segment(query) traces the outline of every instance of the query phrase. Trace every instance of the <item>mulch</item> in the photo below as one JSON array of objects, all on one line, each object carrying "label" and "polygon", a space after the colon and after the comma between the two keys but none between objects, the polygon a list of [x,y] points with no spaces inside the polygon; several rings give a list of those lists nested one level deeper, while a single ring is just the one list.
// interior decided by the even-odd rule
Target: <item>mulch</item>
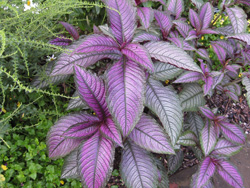
[{"label": "mulch", "polygon": [[[214,108],[218,108],[218,113],[221,115],[225,115],[231,123],[237,124],[238,125],[242,127],[245,133],[246,134],[250,134],[250,110],[246,100],[244,96],[246,92],[244,90],[243,93],[239,98],[239,102],[234,101],[224,94],[220,94],[216,93],[211,97],[207,97],[207,103],[206,105],[212,109]],[[183,170],[184,169],[189,168],[199,163],[199,161],[195,156],[193,152],[190,147],[180,147],[183,151],[184,155],[184,159],[182,165],[178,170],[179,171]],[[120,188],[126,188],[123,181],[122,181],[120,176],[114,177],[112,175],[106,187],[107,188],[111,188],[112,185],[116,185]],[[117,147],[115,158],[114,169],[119,169],[120,158],[121,156],[121,149]],[[166,168],[167,168],[167,159],[166,155],[157,155],[161,160]]]}]

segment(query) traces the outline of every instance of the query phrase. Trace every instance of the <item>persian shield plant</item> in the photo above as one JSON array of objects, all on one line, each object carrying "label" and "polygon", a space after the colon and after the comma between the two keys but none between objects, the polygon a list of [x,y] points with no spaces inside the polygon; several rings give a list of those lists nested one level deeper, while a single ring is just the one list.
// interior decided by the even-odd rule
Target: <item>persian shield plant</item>
[{"label": "persian shield plant", "polygon": [[[213,187],[211,178],[216,170],[220,176],[231,185],[238,187],[244,187],[243,182],[236,168],[230,163],[229,158],[240,150],[245,142],[245,137],[240,127],[230,122],[221,114],[217,113],[216,109],[210,109],[206,103],[206,96],[211,96],[216,92],[220,94],[224,93],[229,97],[236,101],[241,93],[240,81],[246,86],[247,94],[247,100],[249,101],[250,85],[248,67],[250,62],[249,35],[246,31],[246,14],[237,4],[245,4],[249,5],[249,1],[221,1],[219,15],[228,16],[229,24],[219,28],[213,25],[220,17],[214,18],[214,7],[210,2],[192,1],[195,8],[189,10],[188,18],[181,17],[185,8],[183,0],[155,1],[155,5],[162,6],[156,10],[149,7],[144,7],[146,0],[104,0],[108,16],[109,25],[94,27],[94,33],[83,38],[79,36],[75,29],[67,23],[61,22],[76,41],[66,48],[72,53],[62,53],[47,72],[52,83],[67,79],[73,73],[77,90],[74,95],[80,97],[70,101],[68,109],[79,107],[92,110],[95,115],[91,115],[85,112],[73,113],[61,118],[51,129],[48,135],[47,143],[49,151],[49,157],[56,159],[60,157],[65,157],[65,164],[62,171],[62,178],[75,178],[80,179],[84,187],[104,187],[111,175],[116,147],[121,147],[122,152],[121,157],[120,170],[121,176],[127,187],[168,187],[167,174],[173,174],[181,165],[183,158],[183,153],[180,146],[190,146],[201,163],[198,171],[193,176],[191,187]],[[104,70],[104,74],[92,72],[86,69],[103,59],[110,59],[108,66]],[[163,166],[154,153],[167,154],[168,162],[168,172]],[[217,40],[211,42],[211,48],[201,42],[205,36],[214,36]],[[213,64],[219,64],[220,69],[214,69]],[[226,35],[226,40],[219,39],[221,35]],[[64,41],[63,37],[51,42]],[[212,61],[211,54],[214,56]]]}]

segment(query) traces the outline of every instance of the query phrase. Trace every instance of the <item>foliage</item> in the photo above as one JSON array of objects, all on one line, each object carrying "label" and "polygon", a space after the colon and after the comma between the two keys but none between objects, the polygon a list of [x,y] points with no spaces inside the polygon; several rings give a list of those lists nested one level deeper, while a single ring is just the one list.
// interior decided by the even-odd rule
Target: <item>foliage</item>
[{"label": "foliage", "polygon": [[[127,187],[168,187],[167,171],[153,153],[167,154],[169,163],[169,174],[173,174],[180,166],[183,159],[183,154],[180,149],[181,145],[193,147],[201,161],[199,169],[193,177],[191,187],[213,187],[211,179],[216,170],[219,175],[231,185],[238,187],[243,187],[243,181],[236,168],[230,163],[229,158],[240,150],[245,142],[245,137],[240,127],[231,123],[222,115],[217,114],[205,105],[205,96],[212,96],[214,92],[225,93],[236,102],[242,90],[239,82],[246,86],[247,94],[247,99],[249,103],[250,84],[248,68],[250,61],[250,35],[247,31],[247,16],[239,4],[249,5],[249,1],[245,0],[231,1],[222,1],[219,6],[219,12],[214,17],[214,7],[210,2],[192,1],[193,5],[188,14],[184,13],[185,5],[183,0],[154,0],[153,4],[145,0],[103,0],[104,5],[97,5],[106,8],[108,19],[108,24],[93,28],[95,33],[82,37],[74,26],[62,20],[61,24],[70,34],[65,34],[49,32],[57,38],[50,40],[51,44],[35,43],[37,45],[43,44],[45,49],[63,51],[56,60],[51,62],[44,68],[45,72],[42,77],[39,73],[33,81],[34,88],[26,87],[19,81],[17,72],[10,71],[8,66],[1,67],[2,75],[7,76],[17,83],[17,89],[30,92],[35,91],[52,97],[55,108],[58,116],[58,103],[54,97],[71,98],[57,93],[54,85],[67,80],[71,83],[73,74],[77,91],[71,99],[68,109],[79,108],[88,109],[87,112],[74,112],[60,118],[51,128],[47,136],[47,145],[50,158],[55,159],[65,157],[61,178],[72,178],[79,179],[84,187],[104,187],[111,176],[116,146],[122,148],[120,167],[121,176]],[[1,31],[2,42],[1,51],[2,55],[7,45],[5,31]],[[5,118],[9,119],[17,113],[14,112]],[[41,90],[47,86],[53,91]],[[19,47],[16,51],[23,54]],[[2,90],[6,90],[2,83]],[[63,48],[58,46],[68,46]]]}]

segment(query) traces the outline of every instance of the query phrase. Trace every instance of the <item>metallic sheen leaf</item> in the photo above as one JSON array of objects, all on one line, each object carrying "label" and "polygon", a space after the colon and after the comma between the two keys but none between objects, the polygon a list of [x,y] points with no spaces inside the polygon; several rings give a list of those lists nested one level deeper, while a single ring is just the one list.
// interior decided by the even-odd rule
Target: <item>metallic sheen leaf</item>
[{"label": "metallic sheen leaf", "polygon": [[204,126],[204,122],[200,116],[201,115],[196,114],[198,113],[193,112],[189,112],[188,114],[187,112],[187,122],[188,122],[190,126],[190,130],[194,132],[197,138],[199,137],[201,131]]},{"label": "metallic sheen leaf", "polygon": [[195,135],[192,131],[184,131],[186,132],[182,133],[177,142],[179,145],[190,146],[195,146],[197,141],[197,139]]},{"label": "metallic sheen leaf", "polygon": [[77,165],[78,148],[77,148],[69,154],[64,160],[64,163],[62,169],[61,175],[61,179],[69,178],[78,179],[79,179],[79,177],[77,169],[78,166]]},{"label": "metallic sheen leaf", "polygon": [[72,25],[68,23],[60,21],[59,23],[62,24],[72,37],[76,40],[80,39],[79,38],[79,34],[76,28]]},{"label": "metallic sheen leaf", "polygon": [[141,23],[145,28],[146,29],[148,29],[154,17],[153,14],[153,9],[152,9],[148,7],[138,7],[137,9],[137,13],[140,19]]},{"label": "metallic sheen leaf", "polygon": [[72,97],[79,97],[75,99],[71,99],[69,102],[68,106],[66,110],[69,110],[77,108],[86,109],[90,108],[86,105],[87,104],[83,102],[80,97],[80,94],[76,91],[73,95]]},{"label": "metallic sheen leaf", "polygon": [[180,150],[174,155],[169,155],[168,160],[168,172],[170,175],[175,173],[180,167],[181,166],[183,161],[184,155],[182,150]]},{"label": "metallic sheen leaf", "polygon": [[227,37],[230,38],[231,38],[239,40],[247,43],[247,45],[250,45],[250,34],[248,33],[240,33],[242,34],[231,35]]},{"label": "metallic sheen leaf", "polygon": [[229,157],[238,153],[242,148],[242,146],[236,145],[225,139],[219,139],[217,143],[212,153],[212,154],[225,156]]},{"label": "metallic sheen leaf", "polygon": [[167,8],[170,12],[176,16],[176,20],[177,19],[181,16],[181,14],[184,10],[184,5],[183,0],[169,0],[167,6]]}]

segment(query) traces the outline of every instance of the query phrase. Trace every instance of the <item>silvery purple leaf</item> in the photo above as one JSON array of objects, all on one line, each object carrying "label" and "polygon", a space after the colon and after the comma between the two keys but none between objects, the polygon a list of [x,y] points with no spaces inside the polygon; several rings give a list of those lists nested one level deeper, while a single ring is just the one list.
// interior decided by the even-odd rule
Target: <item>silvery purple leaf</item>
[{"label": "silvery purple leaf", "polygon": [[212,110],[207,107],[200,107],[201,112],[206,116],[204,117],[206,117],[212,120],[216,118],[215,117],[214,113],[211,111]]},{"label": "silvery purple leaf", "polygon": [[242,34],[231,35],[227,37],[230,38],[231,38],[239,40],[245,42],[249,45],[250,45],[250,34],[248,33],[240,33]]},{"label": "silvery purple leaf", "polygon": [[247,25],[247,16],[244,10],[241,8],[237,6],[230,8],[226,8],[226,11],[229,18],[232,24],[234,31],[235,34],[244,33],[246,31]]},{"label": "silvery purple leaf", "polygon": [[204,95],[210,94],[209,93],[211,90],[214,82],[212,77],[211,76],[207,76],[209,77],[206,77],[204,81],[205,81],[205,84],[203,86]]},{"label": "silvery purple leaf", "polygon": [[60,24],[62,24],[72,37],[76,40],[80,39],[79,38],[79,34],[76,28],[70,24],[65,22],[59,21]]},{"label": "silvery purple leaf", "polygon": [[210,157],[206,157],[201,164],[200,167],[197,172],[196,184],[196,188],[200,188],[207,184],[209,180],[214,174],[216,167],[213,163],[212,159]]},{"label": "silvery purple leaf", "polygon": [[181,103],[181,104],[183,111],[198,111],[198,110],[200,106],[204,106],[206,102],[203,95],[203,91],[199,84],[194,83],[192,84],[185,84],[183,90],[180,92],[179,96]]},{"label": "silvery purple leaf", "polygon": [[223,121],[220,121],[219,124],[222,131],[222,133],[225,137],[226,138],[234,143],[239,144],[244,144],[245,142],[245,134],[244,134],[242,129],[236,125]]},{"label": "silvery purple leaf", "polygon": [[100,34],[98,35],[102,34],[101,30],[95,25],[93,25],[93,33],[96,34]]},{"label": "silvery purple leaf", "polygon": [[242,84],[244,85],[247,92],[246,95],[247,102],[249,107],[250,107],[250,79],[248,77],[244,77],[242,80]]},{"label": "silvery purple leaf", "polygon": [[123,147],[121,134],[120,133],[116,127],[115,124],[111,118],[107,118],[103,124],[101,125],[100,130],[101,134],[106,138],[109,139],[114,142],[118,145],[122,147]]},{"label": "silvery purple leaf", "polygon": [[191,147],[193,152],[194,152],[195,155],[197,159],[201,160],[200,161],[204,159],[204,156],[201,149],[199,147],[195,146],[193,147]]},{"label": "silvery purple leaf", "polygon": [[200,142],[202,150],[205,156],[209,155],[212,151],[214,148],[216,144],[217,140],[216,134],[214,126],[210,124],[209,120],[206,120],[205,126],[204,127],[201,132],[200,137]]},{"label": "silvery purple leaf", "polygon": [[203,5],[200,10],[199,15],[200,19],[202,23],[202,29],[204,29],[208,28],[213,18],[214,12],[213,6],[208,2],[204,4]]},{"label": "silvery purple leaf", "polygon": [[191,40],[198,38],[197,35],[197,34],[196,30],[190,30],[186,38],[185,39],[186,41]]},{"label": "silvery purple leaf", "polygon": [[191,0],[191,1],[199,10],[201,8],[204,3],[203,0]]},{"label": "silvery purple leaf", "polygon": [[79,97],[75,99],[71,99],[69,102],[68,106],[66,110],[69,110],[77,108],[86,109],[90,108],[86,105],[87,104],[83,102],[80,97],[79,93],[76,91],[73,95],[72,97]]},{"label": "silvery purple leaf", "polygon": [[60,157],[64,157],[65,156],[75,149],[84,140],[82,139],[75,139],[65,138],[63,135],[66,130],[71,126],[77,124],[88,121],[96,121],[99,119],[96,117],[94,117],[84,113],[75,113],[77,114],[73,114],[66,116],[63,117],[56,122],[54,126],[53,125],[47,135],[47,139],[46,143],[48,147],[49,155],[50,158],[56,159]]},{"label": "silvery purple leaf", "polygon": [[71,126],[66,130],[64,132],[62,136],[66,138],[78,139],[85,138],[91,136],[96,132],[99,127],[100,120],[95,117],[92,117],[94,118],[87,121],[76,124],[75,124]]},{"label": "silvery purple leaf", "polygon": [[116,50],[117,51],[111,51],[99,52],[84,54],[75,54],[71,56],[70,54],[84,41],[84,39],[80,39],[80,40],[74,43],[68,47],[66,51],[59,56],[50,75],[51,76],[73,74],[74,70],[74,68],[73,70],[74,65],[79,65],[85,67],[87,67],[94,64],[98,61],[102,59],[108,58],[113,59],[120,59],[121,55],[122,55],[120,51]]},{"label": "silvery purple leaf", "polygon": [[206,49],[200,48],[196,50],[196,51],[200,57],[206,60],[210,60],[209,55]]},{"label": "silvery purple leaf", "polygon": [[195,82],[201,79],[202,79],[202,74],[198,72],[187,71],[185,72],[178,77],[174,82],[175,83],[186,83]]},{"label": "silvery purple leaf", "polygon": [[184,10],[184,5],[183,0],[169,0],[167,5],[167,9],[173,14],[177,17],[174,18],[178,19],[181,15],[181,14]]},{"label": "silvery purple leaf", "polygon": [[53,39],[49,41],[50,44],[58,46],[67,46],[71,44],[72,42],[72,40],[64,37],[60,37]]},{"label": "silvery purple leaf", "polygon": [[226,25],[228,26],[216,28],[215,31],[217,31],[218,34],[227,35],[233,35],[234,34],[234,30],[232,26],[233,25]]},{"label": "silvery purple leaf", "polygon": [[[135,0],[136,2],[138,2],[137,5],[139,5],[140,3],[148,2],[148,1],[160,2],[161,4],[166,5],[165,0]],[[138,1],[139,1],[139,2]]]},{"label": "silvery purple leaf", "polygon": [[175,31],[170,31],[168,39],[171,38],[179,38],[180,37],[178,31],[174,30]]},{"label": "silvery purple leaf", "polygon": [[75,81],[77,88],[78,93],[79,93],[82,100],[92,109],[93,109],[97,116],[100,120],[103,120],[105,116],[109,115],[109,113],[105,99],[105,89],[103,80],[101,79],[97,76],[83,69],[78,66],[75,66]]},{"label": "silvery purple leaf", "polygon": [[190,9],[189,10],[189,19],[191,24],[196,30],[198,32],[200,31],[202,27],[202,23],[198,15],[194,10]]},{"label": "silvery purple leaf", "polygon": [[203,120],[197,113],[193,112],[189,112],[187,115],[187,122],[188,122],[190,126],[190,130],[194,132],[197,138],[200,136],[200,133],[204,126],[204,122]]},{"label": "silvery purple leaf", "polygon": [[189,51],[193,51],[196,49],[186,41],[180,38],[172,37],[173,38],[169,38],[167,39],[176,45],[176,46],[184,50]]},{"label": "silvery purple leaf", "polygon": [[191,28],[190,25],[189,25],[183,21],[179,20],[175,20],[176,21],[172,21],[174,22],[172,23],[176,25],[176,28],[178,31],[183,37],[184,38],[186,38],[187,37],[189,32]]},{"label": "silvery purple leaf", "polygon": [[238,96],[234,93],[230,91],[226,91],[226,95],[235,101],[239,101],[239,100]]},{"label": "silvery purple leaf", "polygon": [[140,19],[141,23],[145,28],[146,29],[148,29],[154,17],[153,10],[151,8],[147,7],[138,7],[137,9],[137,13]]},{"label": "silvery purple leaf", "polygon": [[218,172],[221,177],[229,184],[236,188],[244,188],[243,181],[241,176],[237,169],[231,163],[227,161],[222,160],[220,161],[219,159],[219,165],[217,169]]},{"label": "silvery purple leaf", "polygon": [[[197,188],[196,184],[198,175],[198,172],[196,172],[196,173],[192,175],[192,180],[190,186],[190,188]],[[202,187],[203,188],[214,188],[214,185],[211,180],[207,180],[209,181],[206,183],[207,184]]]},{"label": "silvery purple leaf", "polygon": [[214,175],[215,169],[216,168],[214,164],[213,163],[212,159],[210,157],[206,157],[202,162],[198,171],[197,172],[196,184],[196,188],[200,188],[207,184],[210,178]]},{"label": "silvery purple leaf", "polygon": [[180,150],[174,155],[169,155],[168,160],[168,172],[170,175],[175,173],[180,167],[182,165],[183,159],[184,157],[183,152],[184,151]]},{"label": "silvery purple leaf", "polygon": [[242,146],[236,145],[225,139],[219,139],[217,143],[212,153],[212,154],[225,156],[229,157],[238,153],[242,148]]},{"label": "silvery purple leaf", "polygon": [[202,29],[199,33],[200,35],[209,34],[217,34],[219,33],[215,30],[211,29],[207,28],[209,29]]},{"label": "silvery purple leaf", "polygon": [[143,69],[136,63],[132,61],[129,61],[124,58],[119,61],[113,65],[110,69],[106,71],[106,77],[105,82],[106,80],[107,95],[106,99],[108,103],[108,107],[114,121],[119,128],[121,132],[123,137],[127,137],[133,129],[139,120],[143,110],[144,95],[145,87],[145,74]]},{"label": "silvery purple leaf", "polygon": [[[177,47],[166,42],[161,41],[157,42],[151,42],[147,43],[144,45],[147,49],[149,53],[151,56],[152,57],[162,62],[168,63],[173,65],[179,68],[181,68],[197,72],[202,72],[200,68],[186,52],[182,50]],[[181,57],[180,55],[181,53]]]},{"label": "silvery purple leaf", "polygon": [[197,141],[197,139],[195,135],[192,131],[184,131],[186,132],[182,133],[177,142],[179,145],[190,146],[195,146]]},{"label": "silvery purple leaf", "polygon": [[152,76],[154,78],[158,80],[165,81],[165,80],[169,80],[174,78],[183,72],[183,69],[178,68],[172,65],[167,63],[157,62],[155,63],[154,64],[155,70]]},{"label": "silvery purple leaf", "polygon": [[108,181],[111,175],[113,167],[113,163],[115,150],[114,144],[110,140],[105,138],[101,136],[99,132],[98,132],[86,141],[79,147],[78,156],[78,173],[80,177],[82,183],[84,187],[91,188],[95,188],[104,187]]},{"label": "silvery purple leaf", "polygon": [[136,28],[136,8],[130,0],[106,0],[105,4],[109,7],[105,10],[107,10],[108,18],[112,32],[119,43],[120,44],[127,43],[131,41],[134,34],[134,32]]},{"label": "silvery purple leaf", "polygon": [[216,88],[216,86],[219,86],[217,85],[221,83],[223,79],[225,74],[223,73],[217,76],[213,77],[213,85],[212,89]]},{"label": "silvery purple leaf", "polygon": [[164,131],[158,123],[153,119],[149,116],[145,114],[144,113],[141,117],[141,118],[131,133],[130,132],[129,138],[136,144],[142,148],[155,153],[166,154],[175,154],[175,153],[164,132]]},{"label": "silvery purple leaf", "polygon": [[85,53],[96,52],[100,52],[114,50],[119,50],[119,45],[111,38],[107,36],[100,35],[94,34],[87,36],[83,42],[77,47],[71,55],[75,54],[76,53]]},{"label": "silvery purple leaf", "polygon": [[[131,141],[127,140],[124,145],[124,149],[122,153],[120,165],[120,170],[121,176],[127,187],[139,188],[146,187],[155,187],[158,181],[157,182],[158,177],[158,173],[157,175],[158,170],[151,157],[150,153],[143,149],[138,146]],[[150,166],[150,171],[149,169]]]},{"label": "silvery purple leaf", "polygon": [[56,84],[61,83],[67,80],[70,76],[71,75],[66,75],[50,76],[51,73],[53,69],[54,63],[55,62],[51,62],[42,67],[42,69],[45,67],[45,69],[44,70],[41,70],[41,72],[37,74],[39,76],[37,76],[32,80],[31,85],[34,87],[39,88],[43,88],[47,87],[51,84]]},{"label": "silvery purple leaf", "polygon": [[149,78],[146,91],[146,98],[145,105],[154,112],[158,116],[164,127],[169,136],[170,136],[172,145],[175,145],[176,141],[177,141],[180,134],[182,128],[183,116],[182,112],[179,98],[173,88],[169,87],[163,87],[163,85],[158,81]]},{"label": "silvery purple leaf", "polygon": [[170,15],[164,12],[160,11],[154,10],[154,15],[156,20],[159,25],[162,32],[163,37],[166,38],[168,35],[172,27],[172,20]]},{"label": "silvery purple leaf", "polygon": [[132,42],[133,43],[138,43],[148,41],[159,41],[160,39],[160,37],[154,33],[148,33],[143,31],[141,32],[140,32],[134,35]]},{"label": "silvery purple leaf", "polygon": [[76,179],[80,179],[77,171],[77,166],[78,168],[77,164],[78,148],[77,148],[69,154],[64,160],[64,163],[62,168],[61,177],[59,178],[63,179],[70,178]]},{"label": "silvery purple leaf", "polygon": [[248,0],[237,0],[237,3],[241,3],[246,5],[249,6],[250,6],[250,1]]},{"label": "silvery purple leaf", "polygon": [[98,26],[98,27],[102,33],[103,34],[110,37],[115,40],[116,40],[114,35],[113,34],[111,30],[107,24],[102,25]]},{"label": "silvery purple leaf", "polygon": [[216,54],[219,60],[222,64],[224,64],[226,60],[226,54],[227,54],[225,49],[220,45],[215,42],[211,42],[212,48],[213,46],[214,51]]},{"label": "silvery purple leaf", "polygon": [[225,40],[220,40],[218,41],[212,42],[219,46],[223,48],[230,57],[233,58],[234,54],[234,46],[227,41]]},{"label": "silvery purple leaf", "polygon": [[141,66],[153,72],[154,72],[154,66],[150,56],[145,47],[139,44],[131,43],[127,45],[120,51],[127,57],[127,58],[137,63]]}]

